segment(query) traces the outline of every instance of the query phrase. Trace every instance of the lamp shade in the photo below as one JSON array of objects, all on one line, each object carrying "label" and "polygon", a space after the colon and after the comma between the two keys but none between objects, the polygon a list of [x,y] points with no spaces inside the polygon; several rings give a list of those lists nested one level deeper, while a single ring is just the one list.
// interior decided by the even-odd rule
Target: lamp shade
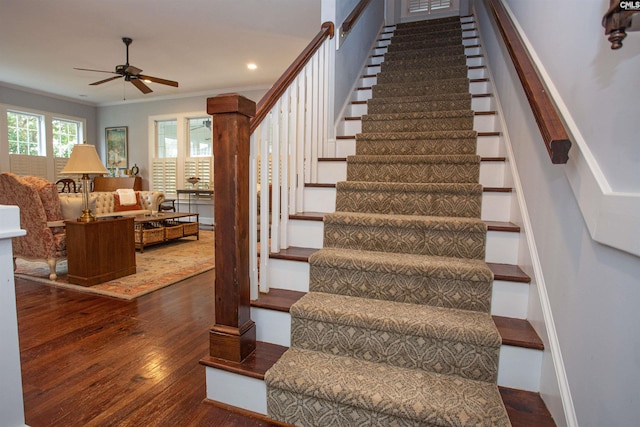
[{"label": "lamp shade", "polygon": [[108,172],[102,163],[96,151],[95,146],[84,143],[85,144],[76,144],[73,148],[70,158],[61,172],[61,174],[107,174]]}]

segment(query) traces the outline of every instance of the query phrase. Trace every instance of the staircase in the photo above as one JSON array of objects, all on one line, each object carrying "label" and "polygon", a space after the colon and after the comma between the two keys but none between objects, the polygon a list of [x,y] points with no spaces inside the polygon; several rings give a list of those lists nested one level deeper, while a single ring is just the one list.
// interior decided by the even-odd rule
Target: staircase
[{"label": "staircase", "polygon": [[[526,320],[528,277],[517,267],[519,228],[510,222],[511,199],[497,125],[481,55],[471,19],[458,17],[402,25],[382,34],[342,128],[338,150],[345,158],[320,159],[320,184],[307,186],[304,213],[289,217],[293,248],[270,256],[271,292],[252,304],[252,317],[258,325],[258,340],[283,346],[273,351],[272,344],[259,343],[258,351],[275,353],[278,360],[264,375],[270,417],[297,425],[511,425],[520,425],[511,400],[521,390],[538,391],[542,343]],[[265,412],[261,404],[250,409]]]}]

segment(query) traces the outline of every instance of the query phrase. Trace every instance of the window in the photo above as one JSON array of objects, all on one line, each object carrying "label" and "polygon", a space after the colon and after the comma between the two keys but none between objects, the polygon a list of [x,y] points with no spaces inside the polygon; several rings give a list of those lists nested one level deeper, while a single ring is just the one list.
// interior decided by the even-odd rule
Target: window
[{"label": "window", "polygon": [[43,127],[43,117],[39,115],[12,111],[7,111],[8,132],[9,154],[15,154],[35,156],[46,156],[46,151],[44,146]]},{"label": "window", "polygon": [[75,121],[60,119],[52,119],[53,141],[53,145],[54,157],[59,158],[69,158],[71,154],[74,145],[79,143],[79,139],[81,124]]},{"label": "window", "polygon": [[178,157],[177,120],[167,120],[165,121],[156,121],[156,131],[157,139],[156,156],[159,158],[174,158]]},{"label": "window", "polygon": [[[211,118],[203,112],[150,117],[149,123],[153,133],[149,138],[151,158],[151,188],[174,196],[176,189],[191,188],[208,189],[212,183],[213,175],[213,158],[211,122]],[[201,180],[194,186],[186,181],[191,177],[197,177]]]},{"label": "window", "polygon": [[212,146],[211,119],[207,117],[202,118],[188,118],[188,125],[189,155],[191,157],[212,156]]},{"label": "window", "polygon": [[82,118],[0,104],[0,171],[9,171],[21,176],[28,175],[39,176],[48,180],[54,181],[61,177],[60,172],[65,166],[74,145],[84,140],[84,129],[87,122]]}]

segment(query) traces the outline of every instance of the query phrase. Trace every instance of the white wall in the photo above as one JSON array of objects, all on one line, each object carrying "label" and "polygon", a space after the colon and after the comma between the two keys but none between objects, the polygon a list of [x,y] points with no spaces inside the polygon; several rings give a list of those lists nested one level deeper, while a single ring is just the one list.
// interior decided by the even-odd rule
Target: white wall
[{"label": "white wall", "polygon": [[[640,322],[640,258],[597,242],[592,239],[568,175],[573,165],[552,165],[516,74],[503,47],[495,39],[495,29],[482,11],[484,2],[476,1],[482,40],[508,127],[507,131],[514,156],[513,163],[522,186],[520,195],[527,208],[522,219],[514,219],[532,232],[528,237],[533,259],[525,268],[535,274],[528,318],[544,338],[546,347],[541,384],[541,393],[559,425],[602,426],[636,426],[640,415],[640,342],[637,326]],[[631,35],[621,53],[626,60],[612,62],[600,25],[600,14],[605,2],[550,1],[532,2],[509,0],[533,43],[570,113],[575,114],[576,126],[595,154],[602,152],[606,143],[614,151],[619,150],[614,181],[632,179],[626,186],[640,186],[637,176],[637,156],[626,142],[638,138],[637,124],[627,124],[615,130],[617,141],[612,140],[613,128],[620,125],[620,112],[626,110],[637,99],[638,87],[614,81],[612,77],[631,73],[626,67],[638,68]],[[570,153],[573,159],[585,156],[575,143]],[[606,164],[612,156],[596,154],[597,161]],[[545,325],[543,321],[550,319],[555,323]],[[619,106],[610,103],[617,97]]]},{"label": "white wall", "polygon": [[25,425],[18,333],[16,298],[13,273],[12,246],[11,237],[24,235],[24,231],[20,229],[19,209],[14,206],[0,206],[0,343],[0,397],[0,427],[16,427]]}]

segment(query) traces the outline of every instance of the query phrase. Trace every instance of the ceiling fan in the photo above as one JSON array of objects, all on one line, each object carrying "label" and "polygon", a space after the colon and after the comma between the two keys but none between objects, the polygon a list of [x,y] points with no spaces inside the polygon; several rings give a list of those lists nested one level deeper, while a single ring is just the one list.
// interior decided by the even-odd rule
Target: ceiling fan
[{"label": "ceiling fan", "polygon": [[80,68],[73,68],[77,70],[116,74],[117,76],[112,77],[89,84],[92,85],[98,85],[117,79],[124,77],[125,81],[129,81],[144,94],[152,93],[152,90],[144,82],[152,82],[171,86],[178,87],[178,82],[141,74],[142,70],[129,64],[129,46],[133,40],[128,37],[123,37],[122,40],[126,46],[126,63],[123,65],[116,65],[115,71],[108,71]]}]

